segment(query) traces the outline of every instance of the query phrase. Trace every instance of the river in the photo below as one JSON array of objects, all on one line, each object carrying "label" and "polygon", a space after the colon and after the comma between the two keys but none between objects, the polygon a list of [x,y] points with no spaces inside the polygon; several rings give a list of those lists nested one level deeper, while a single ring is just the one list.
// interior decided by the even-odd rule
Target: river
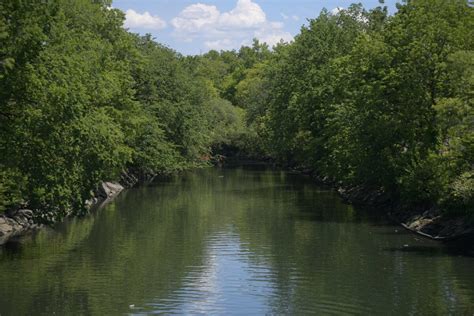
[{"label": "river", "polygon": [[315,185],[308,177],[262,167],[236,167],[223,169],[211,168],[193,171],[126,191],[106,207],[85,218],[72,220],[52,230],[44,230],[33,236],[0,248],[0,315],[47,315],[82,314],[105,315],[166,313],[189,314],[315,314],[444,315],[451,314],[474,315],[474,257],[442,244],[423,239],[387,222],[378,210],[363,210],[344,204],[332,190]]}]

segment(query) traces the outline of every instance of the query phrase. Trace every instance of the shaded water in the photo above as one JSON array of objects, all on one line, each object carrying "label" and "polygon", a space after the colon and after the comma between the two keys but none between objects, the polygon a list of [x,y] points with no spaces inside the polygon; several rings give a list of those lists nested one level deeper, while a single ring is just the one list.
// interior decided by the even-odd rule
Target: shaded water
[{"label": "shaded water", "polygon": [[342,204],[338,196],[329,190],[316,186],[308,178],[279,171],[239,167],[231,169],[210,169],[194,171],[145,187],[129,190],[104,209],[84,219],[72,221],[54,231],[43,231],[34,237],[0,248],[0,315],[67,314],[93,314],[97,315],[167,313],[192,314],[302,314],[306,313],[331,314],[405,314],[442,315],[451,314],[474,315],[474,258],[453,251],[440,244],[421,239],[381,220],[371,213]]}]

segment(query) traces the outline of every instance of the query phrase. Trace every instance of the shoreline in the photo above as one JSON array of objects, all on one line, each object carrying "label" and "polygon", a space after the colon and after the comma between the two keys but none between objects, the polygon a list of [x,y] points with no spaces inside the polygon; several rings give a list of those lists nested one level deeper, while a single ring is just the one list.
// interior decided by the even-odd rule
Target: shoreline
[{"label": "shoreline", "polygon": [[472,238],[474,241],[474,223],[466,216],[449,217],[442,213],[440,209],[433,207],[429,208],[411,209],[404,207],[397,201],[390,201],[387,196],[384,196],[383,192],[356,187],[356,190],[338,187],[340,188],[335,188],[344,201],[353,205],[358,205],[370,207],[379,207],[385,212],[389,219],[401,226],[405,229],[420,236],[437,241],[448,242],[455,241],[466,238]]},{"label": "shoreline", "polygon": [[[435,208],[409,211],[401,207],[400,203],[391,201],[382,191],[370,190],[361,186],[346,187],[336,185],[326,178],[322,178],[309,169],[297,168],[290,168],[266,161],[252,160],[252,163],[262,163],[266,165],[278,166],[289,171],[308,176],[318,184],[326,185],[335,190],[345,203],[357,206],[382,208],[388,219],[407,230],[422,237],[441,242],[448,242],[466,239],[474,241],[474,223],[465,216],[452,217],[448,218]],[[36,221],[33,210],[28,209],[18,209],[0,214],[0,246],[26,235],[33,233],[47,226]],[[101,182],[93,197],[85,202],[86,206],[89,211],[99,210],[112,201],[123,191],[138,184],[152,181],[156,175],[144,176],[134,175],[131,171],[122,173],[118,181],[107,181]],[[219,166],[237,164],[235,160],[227,160]],[[249,164],[250,160],[239,163]]]},{"label": "shoreline", "polygon": [[[0,216],[0,246],[19,238],[26,236],[48,226],[37,222],[35,220],[34,212],[29,209],[18,209],[20,210],[8,211]],[[99,186],[98,194],[89,200],[86,201],[86,206],[90,212],[91,211],[100,209],[118,196],[125,188],[119,182],[102,182]]]},{"label": "shoreline", "polygon": [[[283,165],[269,159],[243,159],[244,163],[259,163],[286,170],[292,172],[308,176],[318,184],[325,185],[336,191],[345,203],[357,206],[375,208],[381,208],[388,219],[412,233],[422,237],[441,242],[454,242],[466,240],[471,241],[474,245],[474,221],[466,216],[449,217],[445,215],[437,208],[431,207],[432,208],[409,209],[402,207],[401,203],[391,200],[385,193],[380,190],[373,190],[360,186],[341,186],[326,177],[322,177],[314,172],[312,169],[301,167],[291,167],[287,165]],[[224,165],[232,165],[242,163],[242,159],[234,159],[228,156],[225,160]]]},{"label": "shoreline", "polygon": [[446,242],[457,241],[463,239],[472,239],[474,242],[474,222],[466,216],[449,217],[445,215],[436,207],[416,209],[408,209],[402,206],[400,202],[391,200],[385,193],[379,190],[373,190],[358,186],[349,187],[335,185],[326,179],[322,179],[311,171],[302,171],[301,173],[309,176],[317,182],[332,187],[346,203],[366,207],[374,207],[381,208],[382,210],[390,220],[407,230],[422,237],[437,241]]},{"label": "shoreline", "polygon": [[[16,210],[7,210],[4,214],[0,214],[0,246],[1,246],[7,243],[36,232],[41,229],[48,226],[37,221],[33,210],[27,209],[18,209]],[[130,172],[123,172],[118,181],[104,181],[100,183],[94,193],[93,197],[85,201],[86,208],[90,212],[99,210],[112,201],[126,189],[133,187],[142,182],[151,181],[155,176],[148,177],[146,176],[142,178]],[[67,217],[62,220],[66,220]]]}]

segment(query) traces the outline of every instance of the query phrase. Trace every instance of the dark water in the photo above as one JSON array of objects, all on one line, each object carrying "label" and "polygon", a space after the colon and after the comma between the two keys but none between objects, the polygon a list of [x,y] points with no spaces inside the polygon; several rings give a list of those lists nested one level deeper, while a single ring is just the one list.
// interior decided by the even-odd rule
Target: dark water
[{"label": "dark water", "polygon": [[383,221],[369,212],[355,209],[342,203],[332,191],[314,185],[307,177],[263,169],[235,168],[199,170],[147,187],[129,190],[106,208],[84,219],[71,222],[55,231],[43,231],[35,237],[0,248],[0,315],[129,314],[172,313],[187,314],[295,314],[428,315],[474,315],[474,258],[433,242],[421,239]]}]

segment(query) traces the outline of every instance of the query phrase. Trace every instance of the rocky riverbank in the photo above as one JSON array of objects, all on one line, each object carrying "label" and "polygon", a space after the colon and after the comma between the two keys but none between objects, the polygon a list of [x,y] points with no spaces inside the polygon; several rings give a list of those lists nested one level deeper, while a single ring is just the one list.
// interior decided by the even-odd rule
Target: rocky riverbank
[{"label": "rocky riverbank", "polygon": [[463,239],[470,239],[474,240],[474,220],[465,216],[449,217],[443,214],[437,207],[412,209],[404,207],[399,201],[393,201],[383,190],[358,186],[342,186],[325,177],[321,177],[313,172],[311,169],[299,168],[291,168],[292,171],[308,175],[314,179],[318,183],[330,186],[336,189],[339,194],[347,203],[351,204],[371,207],[383,209],[387,213],[391,220],[402,226],[406,229],[421,236],[435,240],[442,241],[453,241]]},{"label": "rocky riverbank", "polygon": [[[3,214],[0,214],[0,246],[11,240],[33,232],[45,226],[36,217],[33,210],[25,209],[21,209],[17,210],[10,210]],[[95,192],[93,197],[85,202],[86,206],[89,210],[98,209],[105,205],[116,197],[126,188],[131,188],[140,182],[142,178],[145,180],[150,180],[152,176],[142,176],[142,177],[130,172],[123,172],[121,175],[120,180],[116,182],[102,182],[100,184]]]},{"label": "rocky riverbank", "polygon": [[[33,211],[28,209],[22,209],[18,210],[10,211],[0,215],[0,245],[1,245],[13,239],[35,231],[43,227],[43,226],[35,216]],[[97,208],[111,200],[120,194],[125,189],[120,183],[108,182],[102,182],[94,197],[87,201],[86,202],[86,206],[90,209]]]},{"label": "rocky riverbank", "polygon": [[464,216],[450,217],[444,214],[436,207],[426,208],[412,209],[402,206],[399,202],[390,200],[390,197],[380,190],[368,189],[361,186],[353,187],[339,187],[338,192],[346,202],[353,204],[366,205],[373,207],[379,207],[387,211],[390,218],[408,230],[417,234],[434,240],[445,241],[449,241],[467,238],[474,238],[474,224],[472,220]]},{"label": "rocky riverbank", "polygon": [[[383,190],[361,186],[342,186],[327,177],[322,177],[316,173],[310,168],[290,166],[276,163],[269,158],[264,159],[252,159],[243,163],[256,163],[267,164],[277,168],[281,168],[295,173],[307,175],[322,185],[326,185],[335,189],[347,204],[351,204],[381,209],[388,214],[389,218],[406,229],[421,236],[435,240],[442,241],[450,241],[462,239],[472,239],[474,242],[474,219],[463,216],[449,217],[441,212],[437,207],[428,207],[415,209],[411,208],[407,208],[397,201],[392,200]],[[214,164],[220,166],[229,164],[242,164],[242,159],[228,158],[222,155],[218,155],[220,160]]]},{"label": "rocky riverbank", "polygon": [[42,227],[42,225],[35,223],[33,212],[32,210],[24,209],[20,209],[22,210],[10,211],[0,215],[0,245],[5,243],[12,238],[20,236],[26,233],[26,232],[33,231]]}]

